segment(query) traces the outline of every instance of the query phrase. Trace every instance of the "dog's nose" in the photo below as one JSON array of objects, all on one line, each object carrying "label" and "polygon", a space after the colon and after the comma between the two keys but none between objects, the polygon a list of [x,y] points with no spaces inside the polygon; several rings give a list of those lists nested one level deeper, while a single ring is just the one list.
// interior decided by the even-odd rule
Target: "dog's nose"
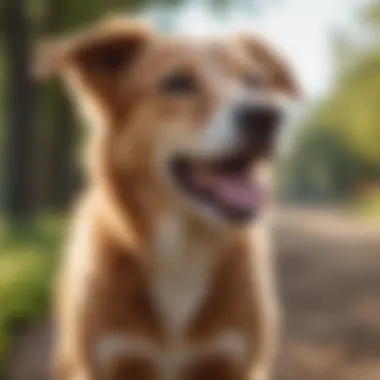
[{"label": "dog's nose", "polygon": [[282,115],[279,109],[273,106],[260,106],[248,104],[244,104],[239,106],[236,110],[236,120],[237,126],[240,130],[243,138],[247,139],[250,142],[254,142],[258,144],[266,144],[270,143],[276,130],[281,122]]}]

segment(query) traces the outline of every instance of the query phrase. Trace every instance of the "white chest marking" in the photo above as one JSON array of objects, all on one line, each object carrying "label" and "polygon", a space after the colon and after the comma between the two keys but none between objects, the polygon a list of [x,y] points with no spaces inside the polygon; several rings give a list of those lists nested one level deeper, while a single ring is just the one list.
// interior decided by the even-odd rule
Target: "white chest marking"
[{"label": "white chest marking", "polygon": [[231,330],[221,333],[210,340],[199,344],[183,343],[164,346],[160,346],[152,341],[146,339],[125,335],[111,334],[102,338],[96,347],[96,361],[100,367],[101,371],[107,371],[111,370],[112,361],[118,357],[126,357],[138,359],[146,359],[152,364],[162,380],[177,380],[181,369],[190,364],[195,364],[199,361],[215,354],[221,354],[238,363],[245,362],[248,352],[248,341],[240,331]]},{"label": "white chest marking", "polygon": [[190,239],[185,228],[175,218],[170,218],[163,223],[162,228],[158,236],[155,251],[155,273],[152,284],[152,289],[154,300],[163,320],[166,324],[168,331],[172,338],[178,337],[197,312],[209,290],[209,285],[213,267],[213,260],[215,256],[207,242],[198,241]]}]

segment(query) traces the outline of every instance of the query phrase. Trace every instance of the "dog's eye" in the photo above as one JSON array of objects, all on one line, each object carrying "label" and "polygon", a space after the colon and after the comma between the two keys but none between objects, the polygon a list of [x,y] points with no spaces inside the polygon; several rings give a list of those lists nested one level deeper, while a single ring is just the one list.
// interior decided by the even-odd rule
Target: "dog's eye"
[{"label": "dog's eye", "polygon": [[194,78],[190,74],[182,72],[178,72],[176,73],[172,73],[166,76],[162,81],[160,85],[160,89],[165,92],[175,94],[192,94],[197,92],[198,88],[197,84]]},{"label": "dog's eye", "polygon": [[262,89],[266,86],[266,82],[264,78],[261,76],[257,74],[250,73],[246,75],[245,75],[244,79],[243,79],[246,86],[252,89],[254,89],[258,90]]}]

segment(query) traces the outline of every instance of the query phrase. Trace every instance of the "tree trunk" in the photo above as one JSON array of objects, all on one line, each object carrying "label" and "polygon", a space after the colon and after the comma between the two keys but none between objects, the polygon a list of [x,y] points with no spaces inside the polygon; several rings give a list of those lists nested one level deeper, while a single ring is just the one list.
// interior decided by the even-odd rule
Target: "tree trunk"
[{"label": "tree trunk", "polygon": [[66,207],[71,196],[74,185],[74,175],[75,167],[73,158],[75,145],[75,124],[70,109],[67,98],[63,94],[60,88],[56,90],[54,95],[55,97],[52,121],[52,132],[49,146],[51,150],[50,155],[51,158],[49,172],[49,203],[55,210],[61,210]]},{"label": "tree trunk", "polygon": [[[68,100],[64,94],[61,86],[52,86],[47,90],[47,94],[51,107],[50,112],[48,141],[47,154],[45,166],[47,169],[47,173],[46,183],[47,187],[46,202],[49,207],[58,210],[64,209],[70,198],[74,185],[74,169],[75,169],[73,157],[75,144],[75,125]],[[46,20],[43,33],[49,36],[62,34],[65,28],[67,14],[68,1],[62,0],[47,0],[46,5],[47,5]]]},{"label": "tree trunk", "polygon": [[7,211],[11,217],[30,216],[33,211],[33,167],[34,157],[33,152],[34,140],[33,105],[34,89],[29,73],[29,38],[31,30],[28,18],[25,0],[8,0],[5,7],[3,26],[7,69],[7,110],[7,141],[6,145],[7,153],[7,162],[6,173],[7,177],[6,202]]}]

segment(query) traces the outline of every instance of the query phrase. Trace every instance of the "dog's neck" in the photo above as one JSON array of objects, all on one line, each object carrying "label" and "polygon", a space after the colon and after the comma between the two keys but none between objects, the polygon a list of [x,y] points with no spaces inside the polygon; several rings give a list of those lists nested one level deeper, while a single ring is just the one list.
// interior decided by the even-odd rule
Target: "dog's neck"
[{"label": "dog's neck", "polygon": [[99,212],[103,223],[107,224],[109,232],[120,242],[126,247],[134,251],[144,252],[149,251],[154,251],[162,239],[170,241],[174,244],[182,245],[185,244],[190,245],[192,241],[200,242],[205,241],[214,244],[217,248],[230,241],[241,231],[236,231],[232,232],[222,227],[197,217],[190,213],[186,214],[183,210],[178,210],[174,207],[167,205],[164,201],[153,207],[142,199],[137,189],[133,189],[130,194],[124,194],[124,197],[116,197],[106,189],[99,190],[98,202]]},{"label": "dog's neck", "polygon": [[163,239],[178,245],[187,245],[191,250],[191,242],[207,242],[212,250],[217,250],[233,241],[244,232],[241,228],[235,230],[196,215],[177,208],[175,203],[161,199],[159,194],[144,193],[144,189],[140,189],[135,181],[135,185],[128,189],[122,194],[115,192],[115,186],[108,182],[106,187],[95,186],[99,194],[98,201],[99,214],[102,219],[102,224],[107,224],[107,228],[110,234],[127,248],[135,252],[143,252],[148,254],[154,251]]}]

